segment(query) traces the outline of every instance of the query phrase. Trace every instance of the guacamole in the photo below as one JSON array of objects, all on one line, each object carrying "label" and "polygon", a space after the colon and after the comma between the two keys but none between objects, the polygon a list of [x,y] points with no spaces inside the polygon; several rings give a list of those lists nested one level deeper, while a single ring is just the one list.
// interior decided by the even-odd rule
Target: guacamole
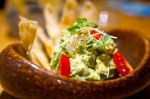
[{"label": "guacamole", "polygon": [[[51,62],[50,65],[54,72],[61,74],[62,71],[63,73],[62,74],[67,74],[68,77],[79,80],[105,80],[114,78],[117,73],[115,63],[114,65],[113,55],[117,49],[115,43],[113,39],[116,39],[117,37],[112,36],[103,32],[103,31],[98,30],[97,26],[95,23],[91,22],[84,18],[82,18],[77,20],[74,24],[74,25],[67,29],[62,30],[63,35],[55,53],[55,56]],[[63,57],[60,56],[63,55]]]}]

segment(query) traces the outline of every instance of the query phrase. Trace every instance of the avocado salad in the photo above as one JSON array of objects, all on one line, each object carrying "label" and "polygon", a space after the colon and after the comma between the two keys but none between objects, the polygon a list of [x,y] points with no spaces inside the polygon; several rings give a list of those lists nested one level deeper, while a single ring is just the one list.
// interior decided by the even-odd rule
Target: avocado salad
[{"label": "avocado salad", "polygon": [[132,68],[119,50],[118,50],[114,41],[114,39],[118,39],[115,37],[103,32],[98,29],[96,24],[87,20],[86,18],[79,18],[70,28],[64,29],[62,31],[62,37],[55,51],[55,55],[50,64],[52,70],[56,73],[60,75],[78,80],[105,80],[112,79],[116,77],[123,76],[130,73],[133,69]]}]

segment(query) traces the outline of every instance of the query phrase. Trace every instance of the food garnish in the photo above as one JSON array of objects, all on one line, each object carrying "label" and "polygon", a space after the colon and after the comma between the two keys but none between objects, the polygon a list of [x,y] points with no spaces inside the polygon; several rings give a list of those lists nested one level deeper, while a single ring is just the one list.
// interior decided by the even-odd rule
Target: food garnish
[{"label": "food garnish", "polygon": [[114,39],[118,39],[116,38],[118,37],[112,36],[98,29],[96,24],[90,21],[85,18],[79,18],[72,26],[66,29],[63,29],[62,32],[63,35],[60,42],[57,47],[58,50],[55,51],[55,55],[50,64],[51,68],[57,73],[63,76],[79,80],[105,80],[112,79],[117,77],[126,75],[132,72],[132,68],[117,47],[114,41]]}]

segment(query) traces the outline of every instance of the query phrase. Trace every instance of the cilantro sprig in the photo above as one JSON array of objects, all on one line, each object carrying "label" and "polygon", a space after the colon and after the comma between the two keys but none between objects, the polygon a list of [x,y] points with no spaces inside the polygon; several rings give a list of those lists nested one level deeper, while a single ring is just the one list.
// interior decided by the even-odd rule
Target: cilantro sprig
[{"label": "cilantro sprig", "polygon": [[68,28],[68,30],[72,33],[70,34],[74,34],[78,33],[79,30],[84,27],[89,27],[96,28],[98,26],[93,22],[88,21],[86,18],[78,18],[72,27]]}]

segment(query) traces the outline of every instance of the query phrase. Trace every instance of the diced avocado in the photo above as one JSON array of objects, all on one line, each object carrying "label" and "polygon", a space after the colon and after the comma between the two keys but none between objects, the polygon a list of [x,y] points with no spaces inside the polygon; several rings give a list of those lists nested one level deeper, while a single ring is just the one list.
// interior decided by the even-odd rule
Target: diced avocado
[{"label": "diced avocado", "polygon": [[[112,59],[112,57],[113,53],[116,48],[116,45],[112,38],[113,37],[109,35],[100,31],[96,28],[97,26],[95,23],[91,22],[84,18],[80,18],[82,19],[78,19],[74,24],[74,25],[67,29],[65,29],[61,32],[63,32],[63,36],[59,45],[61,50],[60,52],[57,52],[54,58],[51,63],[54,68],[57,68],[58,66],[59,59],[60,53],[65,53],[68,57],[70,61],[71,70],[71,74],[72,78],[79,80],[106,80],[114,77],[114,76],[116,72],[116,68]],[[101,33],[102,37],[99,40],[95,39],[93,35],[96,35],[89,32],[93,30],[98,32],[95,33]]]}]

